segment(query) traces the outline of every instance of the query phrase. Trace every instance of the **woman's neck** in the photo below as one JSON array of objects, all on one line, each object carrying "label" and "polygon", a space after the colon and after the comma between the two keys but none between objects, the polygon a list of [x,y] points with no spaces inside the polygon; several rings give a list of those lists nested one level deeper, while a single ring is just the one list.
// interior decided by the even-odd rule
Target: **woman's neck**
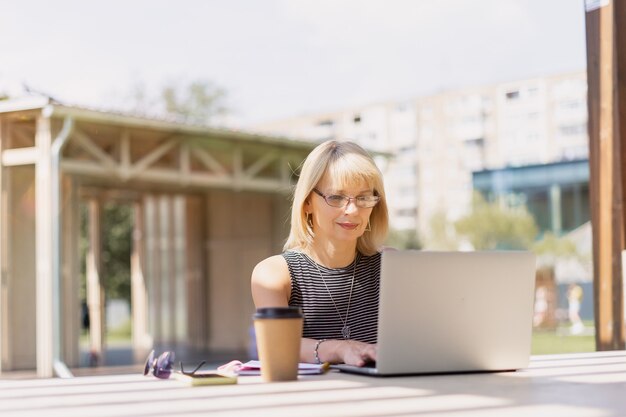
[{"label": "woman's neck", "polygon": [[354,260],[356,253],[356,242],[340,245],[335,245],[327,241],[326,244],[318,244],[314,243],[306,252],[318,263],[329,268],[338,268],[350,265]]}]

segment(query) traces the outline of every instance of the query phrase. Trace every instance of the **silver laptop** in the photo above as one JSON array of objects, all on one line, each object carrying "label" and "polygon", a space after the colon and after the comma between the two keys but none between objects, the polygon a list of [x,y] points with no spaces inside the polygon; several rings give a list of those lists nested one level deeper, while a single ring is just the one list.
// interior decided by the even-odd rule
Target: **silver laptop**
[{"label": "silver laptop", "polygon": [[407,251],[385,251],[382,256],[380,305],[379,309],[377,362],[371,366],[361,367],[341,365],[334,366],[343,371],[383,376],[414,374],[511,371],[527,367],[530,355],[535,275],[535,257],[532,253],[511,251],[473,252],[434,252],[405,250]]}]

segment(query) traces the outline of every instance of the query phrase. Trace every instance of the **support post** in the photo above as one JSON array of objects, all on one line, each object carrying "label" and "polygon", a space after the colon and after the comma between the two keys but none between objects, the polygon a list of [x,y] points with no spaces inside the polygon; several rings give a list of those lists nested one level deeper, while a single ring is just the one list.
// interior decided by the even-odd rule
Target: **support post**
[{"label": "support post", "polygon": [[89,249],[87,254],[86,269],[87,293],[87,299],[90,322],[90,350],[89,354],[90,361],[90,365],[94,366],[102,364],[104,348],[104,331],[105,327],[104,312],[104,292],[102,284],[102,269],[101,254],[102,250],[101,227],[101,203],[99,199],[94,198],[88,201],[89,207]]},{"label": "support post", "polygon": [[626,139],[625,135],[620,136],[620,119],[618,115],[617,91],[626,87],[623,78],[619,81],[615,75],[622,74],[626,68],[620,68],[616,63],[623,65],[624,58],[616,59],[619,55],[625,54],[626,43],[616,44],[615,30],[626,23],[624,16],[626,0],[616,0],[607,2],[587,2],[586,20],[589,130],[590,146],[589,150],[591,211],[593,236],[594,280],[594,302],[597,350],[615,350],[624,348],[624,314],[621,252],[624,248],[624,219],[626,215],[622,202],[622,192],[624,185],[624,167],[622,161],[621,150],[626,148],[620,143]]},{"label": "support post", "polygon": [[1,157],[4,149],[6,148],[8,140],[8,124],[6,120],[0,119],[0,374],[2,373],[3,367],[7,361],[8,347],[8,323],[7,304],[8,300],[7,293],[7,280],[8,222],[7,185],[4,165]]},{"label": "support post", "polygon": [[61,184],[62,201],[60,207],[60,216],[63,220],[60,224],[63,230],[60,235],[63,249],[60,254],[61,265],[60,270],[61,278],[61,298],[65,301],[61,303],[61,321],[63,325],[62,331],[61,356],[63,363],[70,367],[78,367],[80,363],[79,341],[81,325],[79,305],[79,290],[80,286],[79,253],[80,217],[79,200],[77,194],[77,186],[70,176],[63,176]]},{"label": "support post", "polygon": [[53,271],[54,267],[52,256],[52,220],[53,206],[52,202],[51,159],[51,150],[52,140],[50,118],[41,115],[37,120],[36,129],[36,146],[39,153],[35,170],[36,244],[36,359],[38,377],[53,377],[54,340],[53,339],[54,318],[53,299]]},{"label": "support post", "polygon": [[133,354],[135,363],[141,363],[146,357],[152,344],[148,331],[148,301],[144,270],[145,262],[145,239],[144,212],[142,200],[133,203],[134,217],[133,234],[131,260],[131,280],[132,332]]}]

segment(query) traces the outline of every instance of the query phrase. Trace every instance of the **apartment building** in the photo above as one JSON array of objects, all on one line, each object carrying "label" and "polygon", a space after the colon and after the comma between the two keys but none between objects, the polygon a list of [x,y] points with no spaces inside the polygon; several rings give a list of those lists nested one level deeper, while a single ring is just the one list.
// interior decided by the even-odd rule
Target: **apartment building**
[{"label": "apartment building", "polygon": [[430,233],[430,224],[434,214],[442,214],[452,222],[468,212],[472,196],[472,173],[478,171],[586,159],[588,151],[586,72],[580,71],[449,91],[404,101],[388,101],[324,113],[305,115],[263,124],[254,128],[262,132],[303,138],[321,141],[331,139],[352,140],[373,151],[387,152],[393,155],[391,159],[379,158],[380,166],[385,175],[392,227],[398,229],[413,229],[426,238]]}]

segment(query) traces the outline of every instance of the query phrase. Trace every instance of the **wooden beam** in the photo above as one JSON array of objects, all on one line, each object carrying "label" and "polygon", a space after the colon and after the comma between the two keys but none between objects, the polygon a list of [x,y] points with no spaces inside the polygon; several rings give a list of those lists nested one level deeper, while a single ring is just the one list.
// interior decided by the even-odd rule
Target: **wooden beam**
[{"label": "wooden beam", "polygon": [[258,174],[259,172],[274,160],[278,156],[278,152],[273,151],[267,153],[261,157],[246,169],[244,175],[249,178],[251,178]]},{"label": "wooden beam", "polygon": [[[621,148],[620,156],[619,160],[621,168],[621,178],[626,179],[626,82],[626,0],[617,0],[614,5],[615,13],[615,36],[616,68],[615,89],[617,96],[617,108],[618,114],[617,119],[616,134],[618,135]],[[626,207],[622,206],[622,225],[626,227]],[[622,186],[621,190],[623,198],[626,196],[626,181],[622,179]]]},{"label": "wooden beam", "polygon": [[86,134],[79,130],[75,129],[73,136],[78,145],[98,160],[112,172],[115,172],[118,164],[110,155],[105,152],[89,138]]},{"label": "wooden beam", "polygon": [[121,135],[120,142],[121,140],[120,149],[120,178],[124,180],[128,179],[132,173],[130,171],[132,162],[131,159],[131,144],[130,142],[131,138],[130,133],[128,129],[124,129]]},{"label": "wooden beam", "polygon": [[[616,0],[613,5],[614,9],[615,41],[614,49],[615,57],[615,67],[614,90],[616,97],[615,133],[617,143],[615,159],[621,168],[615,171],[620,180],[620,197],[617,214],[621,222],[619,241],[619,247],[623,255],[626,248],[626,206],[625,202],[626,196],[626,0]],[[615,319],[614,330],[617,340],[614,346],[618,349],[625,349],[626,331],[624,324],[625,294],[624,285],[624,271],[625,265],[621,263],[621,273],[613,283],[614,310],[612,315]]]},{"label": "wooden beam", "polygon": [[88,208],[89,216],[88,220],[89,246],[86,258],[86,283],[87,301],[90,321],[89,334],[89,360],[91,366],[102,365],[104,349],[105,319],[105,298],[102,271],[102,203],[97,199],[93,199],[88,202]]},{"label": "wooden beam", "polygon": [[215,173],[221,176],[227,176],[228,174],[227,170],[208,152],[204,149],[198,146],[193,146],[193,155],[205,165],[205,167],[211,170]]},{"label": "wooden beam", "polygon": [[136,363],[140,363],[147,355],[151,346],[151,340],[148,328],[148,299],[145,275],[145,249],[146,241],[144,213],[143,203],[139,201],[133,203],[134,218],[132,240],[133,238],[131,257],[131,276],[132,336],[133,356]]},{"label": "wooden beam", "polygon": [[186,180],[191,172],[190,146],[189,146],[188,142],[182,142],[180,146],[179,161],[179,170],[181,174],[181,182],[186,186]]},{"label": "wooden beam", "polygon": [[596,334],[596,349],[601,350],[624,349],[622,268],[621,253],[624,248],[623,237],[622,179],[620,158],[619,121],[615,93],[615,74],[614,13],[613,2],[599,7],[588,9],[586,13],[588,88],[590,189],[593,238],[594,280],[594,303]]},{"label": "wooden beam", "polygon": [[131,168],[131,177],[136,175],[141,172],[147,169],[148,167],[156,162],[168,152],[179,144],[181,142],[179,140],[171,139],[161,144],[153,150],[138,161]]},{"label": "wooden beam", "polygon": [[22,148],[7,149],[1,152],[2,160],[2,165],[9,166],[32,165],[36,163],[39,155],[39,150],[35,147],[28,147]]},{"label": "wooden beam", "polygon": [[240,192],[242,184],[241,184],[244,177],[243,168],[243,150],[240,146],[236,146],[233,150],[232,158],[233,174],[232,173],[234,189]]},{"label": "wooden beam", "polygon": [[[214,188],[244,190],[267,192],[288,193],[291,189],[291,183],[280,178],[273,179],[257,178],[249,179],[245,178],[241,178],[235,183],[234,179],[230,176],[223,176],[212,174],[192,172],[187,175],[183,178],[179,171],[164,169],[151,168],[144,171],[133,176],[132,180],[144,184],[151,183],[165,185],[176,185],[193,187],[198,188]],[[83,175],[87,177],[115,181],[108,170],[98,165],[83,161],[63,160],[60,165],[64,173],[78,175]]]},{"label": "wooden beam", "polygon": [[36,353],[37,377],[53,377],[54,344],[54,330],[53,286],[52,231],[53,205],[52,201],[51,160],[51,150],[52,140],[50,119],[40,116],[37,120],[36,145],[39,151],[39,157],[35,167],[36,249],[36,324]]},{"label": "wooden beam", "polygon": [[59,205],[60,213],[62,219],[61,242],[64,250],[60,251],[61,273],[61,316],[62,329],[61,360],[70,367],[78,367],[80,363],[79,341],[81,325],[80,305],[76,302],[79,298],[80,278],[80,251],[79,247],[80,231],[80,210],[75,181],[68,175],[62,177],[62,189],[63,203]]},{"label": "wooden beam", "polygon": [[[7,188],[7,177],[3,162],[0,159],[0,373],[2,373],[3,367],[8,367],[9,340],[8,309],[8,285],[7,281],[8,265],[8,239],[9,233],[8,229],[9,223],[8,203],[7,199],[9,195]],[[3,152],[3,150],[8,144],[8,122],[0,117],[0,156]]]}]

